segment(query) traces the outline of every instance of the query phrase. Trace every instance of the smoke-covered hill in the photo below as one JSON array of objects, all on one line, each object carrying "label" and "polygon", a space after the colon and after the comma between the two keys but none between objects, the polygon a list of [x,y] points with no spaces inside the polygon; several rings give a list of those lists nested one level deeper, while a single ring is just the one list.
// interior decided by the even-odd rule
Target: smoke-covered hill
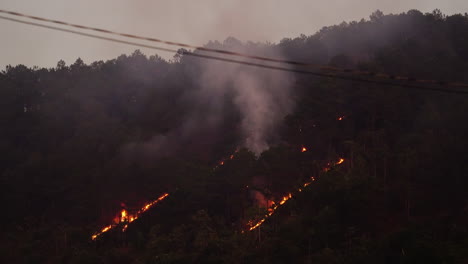
[{"label": "smoke-covered hill", "polygon": [[[467,117],[468,97],[442,93],[423,92],[405,88],[315,77],[199,58],[178,54],[170,61],[136,52],[106,62],[98,61],[86,66],[80,59],[68,66],[61,60],[54,69],[29,68],[23,65],[9,66],[0,74],[0,165],[3,205],[1,253],[5,263],[188,263],[252,263],[291,262],[300,263],[399,263],[410,262],[459,263],[468,259],[465,249],[468,244],[467,207]],[[438,11],[426,14],[413,10],[399,15],[385,15],[377,11],[368,19],[324,28],[313,35],[283,40],[279,43],[243,43],[231,37],[221,42],[208,42],[207,47],[324,65],[373,71],[416,78],[468,83],[468,15],[445,16]],[[114,217],[122,203],[129,207],[137,207],[165,192],[172,193],[167,199],[123,234],[113,232],[96,243],[89,240],[91,234]],[[243,233],[250,220],[261,218],[268,206],[311,178],[318,180],[282,207],[257,230]],[[329,165],[340,158],[346,159],[342,166]]]}]

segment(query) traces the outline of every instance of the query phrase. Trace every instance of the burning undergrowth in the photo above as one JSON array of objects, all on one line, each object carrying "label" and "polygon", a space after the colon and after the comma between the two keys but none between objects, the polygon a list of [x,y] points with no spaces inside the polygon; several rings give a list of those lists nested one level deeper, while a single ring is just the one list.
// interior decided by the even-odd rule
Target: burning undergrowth
[{"label": "burning undergrowth", "polygon": [[129,224],[133,223],[134,221],[138,219],[147,211],[158,203],[166,198],[170,193],[165,193],[158,198],[145,204],[140,208],[133,212],[130,212],[126,209],[122,209],[120,213],[114,217],[113,222],[108,225],[104,227],[99,231],[93,234],[91,237],[92,240],[95,240],[103,234],[115,228],[119,228],[124,233],[127,229]]}]

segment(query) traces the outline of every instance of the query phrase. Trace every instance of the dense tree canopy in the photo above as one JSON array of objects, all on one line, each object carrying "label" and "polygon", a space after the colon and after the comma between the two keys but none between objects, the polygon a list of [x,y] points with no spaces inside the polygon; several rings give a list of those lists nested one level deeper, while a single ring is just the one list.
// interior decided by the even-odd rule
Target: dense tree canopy
[{"label": "dense tree canopy", "polygon": [[[459,263],[468,261],[468,195],[465,189],[468,185],[468,121],[468,96],[415,90],[406,88],[292,74],[195,58],[178,53],[171,62],[156,56],[147,57],[138,50],[132,54],[87,65],[79,58],[69,66],[62,60],[52,69],[8,65],[0,75],[0,179],[3,186],[0,259],[5,263],[396,263]],[[223,42],[209,42],[206,46],[338,67],[373,71],[416,78],[468,83],[468,14],[447,16],[437,10],[426,14],[411,10],[399,15],[385,15],[376,10],[369,18],[324,28],[313,35],[281,40],[279,44],[242,42],[230,37]],[[134,209],[166,192],[171,194],[122,232],[114,229],[91,242],[90,235],[112,221],[123,205]],[[293,190],[295,194],[257,229],[248,232],[249,222],[263,218],[268,212],[269,201],[277,201]],[[306,188],[300,187],[311,178],[316,180]],[[345,158],[344,164],[336,165],[338,158]]]}]

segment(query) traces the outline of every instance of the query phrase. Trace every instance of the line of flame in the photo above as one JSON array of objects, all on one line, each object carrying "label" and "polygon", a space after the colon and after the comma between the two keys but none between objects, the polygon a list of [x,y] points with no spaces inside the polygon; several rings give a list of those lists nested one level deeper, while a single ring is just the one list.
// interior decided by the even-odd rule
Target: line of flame
[{"label": "line of flame", "polygon": [[225,158],[219,161],[218,164],[219,165],[214,166],[213,170],[215,170],[219,168],[219,167],[224,165],[225,163],[225,161],[234,159],[236,153],[240,151],[239,150],[238,148],[227,158]]},{"label": "line of flame", "polygon": [[[263,224],[278,208],[279,206],[284,205],[287,201],[293,197],[293,193],[288,193],[287,195],[283,197],[281,201],[280,200],[279,205],[275,204],[274,205],[274,206],[268,209],[269,213],[267,214],[254,225],[249,228],[249,232],[257,228]],[[298,192],[302,192],[303,188],[305,188],[315,181],[315,177],[311,177],[309,181],[303,184],[303,187],[297,189]],[[345,161],[344,158],[340,158],[336,163],[335,161],[335,165],[339,165],[341,164]],[[324,170],[326,171],[330,170],[330,163],[327,163],[328,167],[325,167]]]},{"label": "line of flame", "polygon": [[[126,210],[125,209],[121,211],[120,223],[125,223],[125,224],[122,228],[122,232],[125,232],[128,227],[128,223],[129,224],[138,219],[141,215],[147,211],[153,206],[164,199],[168,196],[169,196],[169,193],[164,193],[164,194],[155,200],[152,201],[146,204],[140,209],[139,209],[135,215],[131,215],[131,216],[128,215]],[[92,235],[90,239],[95,240],[104,233],[118,226],[118,224],[112,224],[103,228],[98,232]]]}]

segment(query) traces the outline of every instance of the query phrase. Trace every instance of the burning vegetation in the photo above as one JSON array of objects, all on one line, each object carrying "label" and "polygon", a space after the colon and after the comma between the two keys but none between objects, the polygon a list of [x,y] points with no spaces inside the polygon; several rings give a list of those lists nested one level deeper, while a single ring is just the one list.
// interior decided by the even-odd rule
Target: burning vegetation
[{"label": "burning vegetation", "polygon": [[121,228],[121,231],[124,232],[127,230],[129,224],[133,222],[138,219],[141,215],[147,211],[155,205],[166,198],[170,194],[166,193],[165,193],[158,198],[146,204],[142,207],[134,214],[129,214],[127,210],[123,209],[120,213],[114,220],[113,224],[111,224],[103,228],[98,232],[92,235],[90,239],[95,240],[104,233],[114,228]]},{"label": "burning vegetation", "polygon": [[[91,239],[95,240],[104,233],[105,233],[114,228],[120,228],[122,232],[125,232],[130,224],[136,220],[144,213],[154,206],[156,204],[164,199],[170,194],[165,193],[157,199],[144,205],[135,214],[130,214],[126,209],[122,209],[119,215],[115,216],[113,223],[103,228],[98,232],[92,235]],[[302,184],[302,186],[293,191],[288,193],[278,201],[266,200],[266,202],[263,206],[267,207],[268,213],[259,220],[257,221],[252,220],[248,221],[248,231],[252,231],[261,226],[279,207],[283,205],[295,195],[299,192],[301,192],[317,179],[314,177],[310,177],[309,180]],[[234,152],[226,158],[221,159],[212,169],[215,170],[225,165],[226,161],[234,159],[236,154],[240,151],[238,147]],[[328,162],[322,170],[326,172],[330,170],[334,166],[342,164],[345,161],[344,158],[340,158],[335,162]],[[309,151],[305,145],[301,145],[300,152],[303,153]],[[344,116],[341,116],[336,119],[340,121],[344,119]],[[245,188],[249,188],[248,184]]]},{"label": "burning vegetation", "polygon": [[[103,228],[98,232],[92,235],[91,239],[95,240],[104,233],[105,233],[112,229],[116,228],[120,228],[122,232],[125,232],[130,224],[136,220],[144,213],[154,206],[154,205],[163,200],[170,194],[165,193],[157,199],[150,202],[141,207],[135,214],[130,214],[126,209],[122,209],[119,215],[116,216],[113,223]],[[258,221],[249,220],[248,224],[248,231],[252,231],[261,226],[269,217],[273,215],[278,208],[283,205],[294,196],[297,192],[301,192],[317,179],[314,177],[310,177],[310,179],[304,183],[303,183],[301,187],[297,189],[293,192],[289,192],[278,201],[268,201],[267,205],[268,213]],[[221,160],[213,169],[216,169],[224,165],[227,160],[232,160],[235,158],[235,154],[240,150],[236,149],[236,151],[227,158]],[[332,165],[340,165],[345,161],[344,158],[339,158],[339,160],[333,163],[329,162],[326,167],[323,168],[324,171],[329,171]],[[301,150],[302,154],[307,151],[306,147],[302,145]],[[247,188],[250,186],[246,186]]]},{"label": "burning vegetation", "polygon": [[[257,222],[251,221],[248,222],[249,227],[248,230],[251,231],[259,227],[281,206],[287,203],[288,199],[289,200],[296,194],[303,191],[303,189],[307,187],[317,179],[314,177],[309,177],[311,178],[307,181],[300,187],[294,192],[290,192],[284,196],[283,196],[281,200],[277,202],[273,202],[273,205],[269,208],[268,209],[268,213],[262,218],[258,221]],[[345,161],[344,158],[340,158],[337,162],[333,163],[336,165],[340,165]],[[329,171],[331,168],[331,163],[327,163],[327,165],[324,169],[324,171]]]},{"label": "burning vegetation", "polygon": [[[468,15],[445,16],[439,12],[425,14],[412,9],[409,13],[388,15],[373,14],[370,19],[326,27],[315,35],[284,39],[279,44],[243,43],[234,39],[207,44],[210,48],[239,50],[269,56],[270,50],[280,50],[288,60],[318,63],[354,71],[335,71],[331,74],[386,82],[386,88],[375,83],[331,78],[318,78],[292,74],[293,81],[279,80],[277,71],[247,69],[206,62],[179,52],[173,60],[167,61],[157,56],[147,57],[140,52],[86,65],[81,59],[70,65],[61,60],[54,68],[30,68],[24,65],[8,66],[0,73],[2,150],[1,173],[3,206],[1,263],[114,263],[118,262],[213,263],[354,263],[417,262],[462,263],[467,261],[468,222],[467,207],[468,165],[466,151],[468,126],[465,122],[468,106],[461,84],[467,82],[468,40]],[[124,192],[158,190],[162,186],[171,186],[170,197],[158,206],[136,201],[137,208],[114,208],[108,218],[92,230],[85,229],[94,222],[85,212],[96,212],[96,203],[111,204]],[[141,219],[148,209],[164,218],[154,223]],[[248,149],[232,157],[226,151],[237,144]],[[264,222],[276,228],[259,228]],[[250,234],[238,239],[240,230]],[[400,79],[400,74],[409,75],[407,80]],[[442,82],[423,81],[436,78]],[[410,87],[427,87],[426,91]]]}]

